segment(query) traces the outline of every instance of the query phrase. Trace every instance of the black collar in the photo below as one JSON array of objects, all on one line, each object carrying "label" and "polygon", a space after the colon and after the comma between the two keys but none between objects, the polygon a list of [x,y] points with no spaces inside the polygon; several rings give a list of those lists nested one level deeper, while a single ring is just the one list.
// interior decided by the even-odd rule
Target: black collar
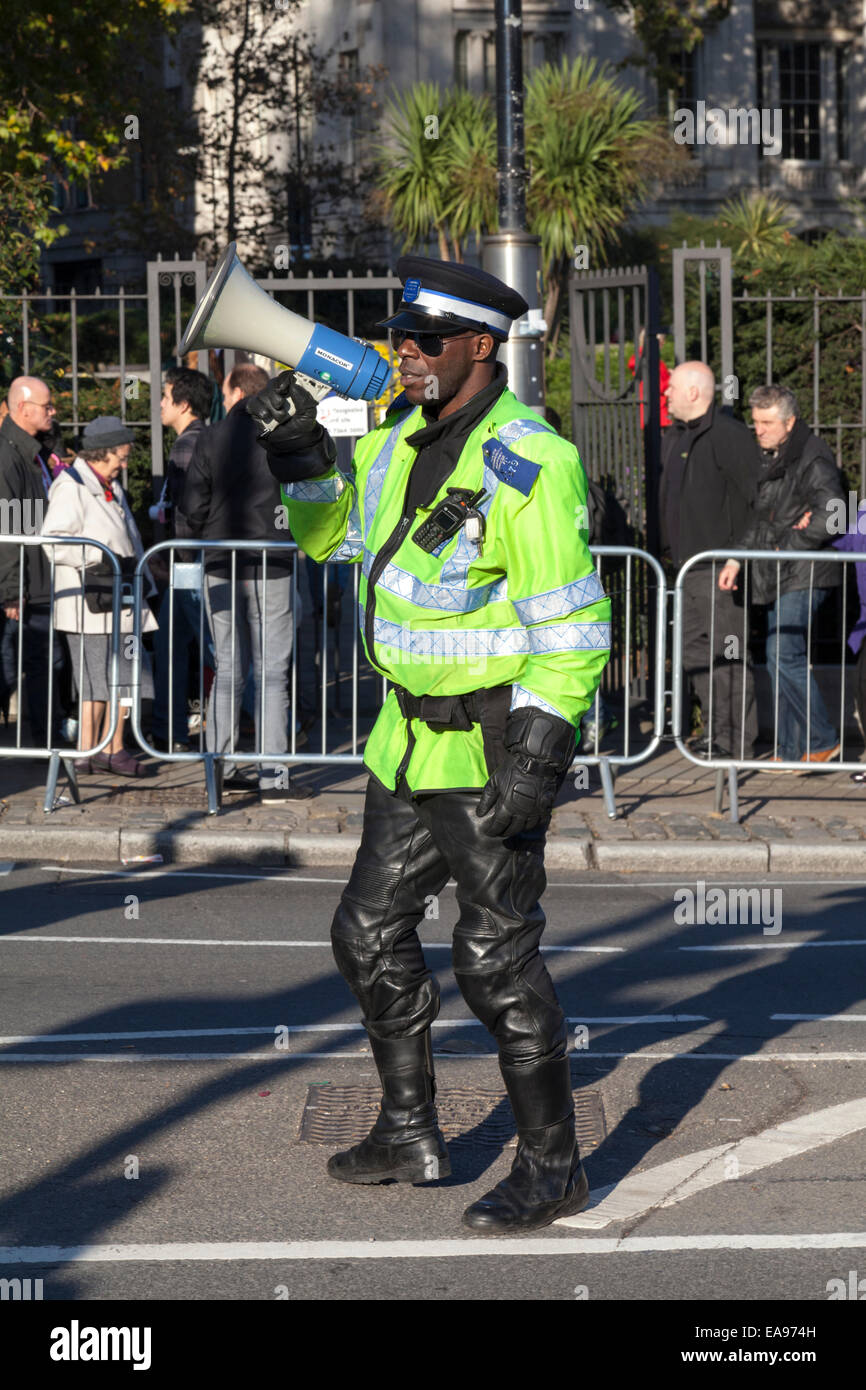
[{"label": "black collar", "polygon": [[490,384],[478,392],[456,411],[441,420],[434,412],[435,402],[422,407],[425,424],[406,438],[406,442],[413,448],[420,449],[442,438],[444,434],[459,433],[468,436],[489,411],[507,387],[507,371],[504,364],[497,363],[494,378]]},{"label": "black collar", "polygon": [[5,435],[13,441],[18,450],[30,463],[34,462],[40,451],[40,444],[38,438],[27,433],[13,421],[12,416],[7,414],[0,427]]}]

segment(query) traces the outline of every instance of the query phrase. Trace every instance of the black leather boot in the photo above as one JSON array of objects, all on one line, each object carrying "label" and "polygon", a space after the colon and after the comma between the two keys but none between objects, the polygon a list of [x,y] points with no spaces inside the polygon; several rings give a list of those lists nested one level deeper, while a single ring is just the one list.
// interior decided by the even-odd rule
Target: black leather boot
[{"label": "black leather boot", "polygon": [[329,1175],[341,1181],[360,1184],[373,1184],[391,1181],[415,1183],[429,1182],[451,1175],[450,1160],[437,1120],[430,1029],[422,1033],[400,1039],[382,1040],[371,1037],[371,1046],[383,1087],[383,1095],[380,1112],[370,1134],[359,1144],[330,1158],[327,1165]]},{"label": "black leather boot", "polygon": [[530,1231],[549,1224],[556,1219],[583,1211],[589,1200],[589,1185],[580,1160],[575,1134],[569,1061],[567,1057],[529,1067],[501,1066],[517,1124],[519,1147],[509,1176],[464,1211],[463,1224],[478,1233],[495,1235]]}]

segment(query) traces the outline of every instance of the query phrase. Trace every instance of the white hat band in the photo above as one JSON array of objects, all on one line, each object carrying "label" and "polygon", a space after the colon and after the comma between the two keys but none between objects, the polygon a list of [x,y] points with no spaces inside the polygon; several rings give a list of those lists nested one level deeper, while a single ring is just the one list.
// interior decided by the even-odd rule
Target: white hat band
[{"label": "white hat band", "polygon": [[439,315],[446,313],[456,314],[463,318],[473,320],[481,326],[486,325],[507,337],[510,331],[512,320],[510,316],[491,309],[486,306],[446,294],[422,288],[408,306],[412,309],[422,308]]}]

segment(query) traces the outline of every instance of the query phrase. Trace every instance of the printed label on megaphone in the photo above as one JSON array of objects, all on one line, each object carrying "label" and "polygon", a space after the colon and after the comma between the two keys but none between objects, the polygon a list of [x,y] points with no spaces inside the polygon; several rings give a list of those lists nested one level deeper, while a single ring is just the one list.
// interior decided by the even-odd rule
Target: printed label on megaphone
[{"label": "printed label on megaphone", "polygon": [[354,400],[374,400],[383,392],[389,373],[388,363],[370,346],[321,325],[317,325],[277,303],[248,273],[237,256],[234,242],[225,250],[188,324],[178,350],[180,355],[209,347],[237,349],[254,352],[285,364]]}]

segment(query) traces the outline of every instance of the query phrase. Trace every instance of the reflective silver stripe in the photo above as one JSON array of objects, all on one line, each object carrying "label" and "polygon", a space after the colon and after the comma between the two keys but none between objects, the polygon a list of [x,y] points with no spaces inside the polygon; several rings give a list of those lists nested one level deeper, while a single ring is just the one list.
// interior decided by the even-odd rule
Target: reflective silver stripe
[{"label": "reflective silver stripe", "polygon": [[586,649],[607,650],[610,645],[610,623],[567,623],[528,628],[529,651],[534,654]]},{"label": "reflective silver stripe", "polygon": [[393,650],[408,653],[414,657],[435,659],[445,657],[454,659],[576,650],[605,650],[609,645],[609,624],[566,624],[534,629],[515,628],[462,630],[448,629],[420,630],[379,618],[374,618],[374,641]]},{"label": "reflective silver stripe", "polygon": [[513,710],[525,707],[537,708],[547,713],[552,714],[569,722],[568,716],[536,694],[519,685],[514,685],[510,709]]},{"label": "reflective silver stripe", "polygon": [[468,630],[414,630],[405,625],[374,618],[374,641],[395,651],[406,653],[418,658],[434,660],[438,658],[465,659],[470,660],[478,657],[529,654],[529,641],[527,632],[523,628]]},{"label": "reflective silver stripe", "polygon": [[597,573],[594,569],[591,574],[558,588],[524,599],[511,599],[521,623],[528,625],[556,617],[562,617],[604,598],[605,592]]},{"label": "reflective silver stripe", "polygon": [[[382,589],[420,607],[450,612],[472,612],[492,602],[502,601],[507,598],[507,582],[504,578],[493,583],[475,588],[468,588],[459,584],[445,585],[425,584],[410,573],[389,562],[375,583],[377,590]],[[375,559],[375,554],[368,550],[363,557],[363,574],[368,578]]]},{"label": "reflective silver stripe", "polygon": [[496,427],[496,433],[500,440],[507,444],[513,443],[525,436],[534,433],[554,433],[551,429],[545,425],[538,422],[526,419],[522,420],[518,419],[510,421],[503,425]]},{"label": "reflective silver stripe", "polygon": [[360,525],[360,517],[357,493],[356,488],[355,497],[348,520],[346,535],[338,548],[329,558],[336,561],[350,561],[355,559],[362,553],[363,547]]},{"label": "reflective silver stripe", "polygon": [[364,540],[369,536],[376,510],[379,504],[386,474],[401,431],[410,413],[403,412],[391,429],[383,447],[367,473],[363,498]]},{"label": "reflective silver stripe", "polygon": [[344,477],[339,472],[332,478],[321,480],[304,480],[282,485],[284,494],[294,501],[318,503],[331,503],[337,500],[344,490],[346,485]]}]

